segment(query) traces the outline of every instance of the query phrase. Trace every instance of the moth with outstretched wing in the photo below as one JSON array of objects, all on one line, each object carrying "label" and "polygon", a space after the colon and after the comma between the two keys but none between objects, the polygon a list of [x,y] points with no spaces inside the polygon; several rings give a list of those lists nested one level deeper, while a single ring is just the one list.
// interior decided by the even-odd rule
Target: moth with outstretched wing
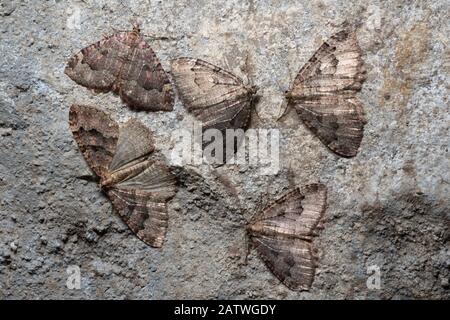
[{"label": "moth with outstretched wing", "polygon": [[[209,129],[214,128],[221,132],[225,138],[227,129],[241,129],[245,130],[248,127],[253,104],[257,90],[256,86],[245,85],[242,79],[232,73],[212,64],[200,59],[188,58],[173,59],[171,65],[171,72],[181,99],[187,110],[193,114],[196,118],[202,122],[204,132]],[[239,141],[232,145],[235,153],[241,142]],[[227,147],[224,143],[224,153]],[[223,159],[229,160],[224,155]]]},{"label": "moth with outstretched wing", "polygon": [[360,146],[366,121],[362,105],[356,96],[366,78],[366,73],[361,56],[361,51],[354,32],[345,30],[335,34],[323,44],[299,72],[291,88],[286,94],[288,104],[294,106],[299,116],[307,127],[329,148],[340,156],[351,157],[356,155]]},{"label": "moth with outstretched wing", "polygon": [[131,32],[120,32],[107,37],[83,49],[69,60],[65,72],[72,80],[81,85],[97,92],[107,92],[111,91],[119,95],[127,105],[138,110],[153,111],[169,111],[173,110],[174,97],[173,88],[159,60],[151,48],[140,34],[139,26],[135,26]]},{"label": "moth with outstretched wing", "polygon": [[301,188],[297,188],[280,198],[274,203],[253,217],[247,226],[247,232],[250,239],[250,245],[257,250],[258,254],[267,266],[278,279],[289,288],[293,290],[309,290],[313,282],[317,263],[317,252],[313,244],[313,237],[317,235],[318,229],[322,228],[321,221],[325,213],[327,192],[326,187],[321,184],[312,184]]},{"label": "moth with outstretched wing", "polygon": [[78,105],[72,105],[69,114],[69,125],[75,139],[88,165],[100,179],[100,186],[111,201],[114,207],[122,219],[137,236],[141,240],[153,247],[162,247],[168,223],[168,218],[166,202],[176,194],[175,177],[170,173],[165,163],[152,157],[154,150],[154,145],[151,131],[137,120],[130,120],[121,127],[105,113],[94,107]]}]

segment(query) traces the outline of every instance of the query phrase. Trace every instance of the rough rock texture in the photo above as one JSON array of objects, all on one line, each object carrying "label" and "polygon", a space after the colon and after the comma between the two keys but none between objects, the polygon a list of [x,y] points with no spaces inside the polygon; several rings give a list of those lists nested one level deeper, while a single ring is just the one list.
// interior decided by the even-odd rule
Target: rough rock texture
[{"label": "rough rock texture", "polygon": [[[347,1],[341,0],[293,1],[16,1],[2,0],[0,8],[0,298],[145,298],[275,298],[279,299],[346,298],[392,299],[415,298],[450,298],[449,279],[450,275],[449,214],[450,203],[449,110],[448,92],[450,66],[448,1]],[[227,68],[243,77],[248,73],[262,95],[250,126],[281,129],[281,171],[276,175],[261,175],[251,167],[175,168],[180,179],[180,190],[169,206],[170,224],[163,249],[150,248],[136,238],[112,211],[111,205],[95,183],[77,177],[91,175],[71,135],[68,125],[68,108],[73,103],[102,106],[121,122],[135,116],[153,129],[159,150],[166,153],[173,145],[170,131],[181,127],[193,119],[177,101],[173,112],[137,113],[124,108],[120,99],[110,94],[95,95],[71,81],[63,72],[66,61],[83,47],[116,30],[129,30],[134,19],[141,23],[143,34],[168,37],[164,40],[148,40],[168,71],[170,58],[189,56],[202,58]],[[292,109],[279,123],[275,120],[283,107],[283,94],[300,68],[327,37],[344,25],[356,26],[369,76],[359,97],[364,104],[368,121],[360,152],[354,159],[342,159],[333,154],[303,126]],[[315,241],[320,251],[320,266],[310,292],[293,292],[279,283],[252,250],[246,262],[245,222],[265,203],[278,197],[294,183],[302,185],[319,181],[327,185],[329,198],[324,230]],[[68,290],[66,268],[75,264],[81,269],[81,289]],[[368,266],[380,267],[381,277],[380,290],[366,287]],[[241,71],[248,55],[250,72]]]}]

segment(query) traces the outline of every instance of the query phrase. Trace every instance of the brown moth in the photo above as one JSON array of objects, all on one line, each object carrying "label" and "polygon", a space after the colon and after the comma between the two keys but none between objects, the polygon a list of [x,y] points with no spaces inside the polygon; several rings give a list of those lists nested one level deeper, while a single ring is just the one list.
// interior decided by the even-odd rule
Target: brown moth
[{"label": "brown moth", "polygon": [[362,105],[356,96],[366,78],[366,73],[361,56],[361,51],[354,32],[345,30],[335,34],[321,46],[308,62],[300,70],[291,88],[286,94],[288,104],[294,106],[299,116],[305,124],[326,146],[339,155],[345,157],[352,157],[357,154],[363,135],[363,128],[366,122]]},{"label": "brown moth", "polygon": [[105,113],[93,107],[72,104],[69,115],[69,125],[75,139],[87,163],[92,170],[100,179],[100,187],[107,196],[122,219],[137,236],[140,240],[153,247],[162,247],[168,223],[168,218],[166,202],[173,197],[176,191],[175,180],[164,162],[153,159],[154,145],[151,131],[140,122],[133,119],[120,126]]},{"label": "brown moth", "polygon": [[276,277],[291,290],[309,290],[313,282],[318,259],[316,250],[312,241],[317,234],[317,230],[323,228],[321,221],[326,208],[327,189],[323,184],[312,184],[301,188],[297,188],[280,198],[274,203],[253,217],[247,226],[247,230],[250,240],[250,245],[255,248],[263,261]]},{"label": "brown moth", "polygon": [[138,110],[153,111],[169,111],[173,110],[174,97],[173,88],[159,60],[153,51],[140,34],[139,26],[135,26],[131,32],[120,32],[107,37],[102,40],[83,49],[69,60],[65,72],[72,80],[81,85],[97,92],[112,92],[119,95],[127,105]]},{"label": "brown moth", "polygon": [[[187,110],[193,114],[196,118],[202,122],[204,131],[213,128],[221,131],[224,138],[226,129],[241,129],[245,130],[248,127],[252,108],[258,90],[257,86],[248,85],[244,84],[243,80],[232,73],[212,64],[200,59],[190,58],[178,58],[171,61],[171,72],[181,99]],[[234,152],[235,152],[241,141],[237,141]],[[226,147],[224,143],[224,151]]]}]

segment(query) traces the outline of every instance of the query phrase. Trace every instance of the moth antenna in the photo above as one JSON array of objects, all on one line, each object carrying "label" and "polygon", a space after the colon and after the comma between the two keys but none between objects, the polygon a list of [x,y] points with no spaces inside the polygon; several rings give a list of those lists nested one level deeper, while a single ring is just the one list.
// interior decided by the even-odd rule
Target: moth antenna
[{"label": "moth antenna", "polygon": [[351,24],[349,23],[348,19],[346,19],[341,23],[340,27],[343,29],[347,29],[347,30],[351,28]]},{"label": "moth antenna", "polygon": [[248,50],[246,50],[246,55],[243,68],[241,68],[245,73],[247,79],[246,80],[249,86],[254,86],[253,75],[252,69],[253,70],[251,62],[251,57]]},{"label": "moth antenna", "polygon": [[[317,237],[319,235],[319,231],[318,230],[314,230],[311,232],[312,236]],[[317,229],[317,226],[316,227]]]},{"label": "moth antenna", "polygon": [[[121,32],[123,31],[122,29],[118,29],[118,28],[112,26],[111,28],[114,34],[115,33]],[[108,35],[103,34],[104,37],[106,38]]]},{"label": "moth antenna", "polygon": [[285,92],[285,91],[280,83],[276,77],[274,80],[274,81],[277,86],[279,90],[279,91],[284,92]]},{"label": "moth antenna", "polygon": [[269,188],[273,183],[275,178],[272,177],[270,183],[266,184],[266,189],[264,194],[260,194],[258,198],[257,207],[256,206],[257,210],[255,211],[259,212],[265,209],[268,205],[270,201],[269,196],[268,198],[269,192]]},{"label": "moth antenna", "polygon": [[[125,32],[129,32],[129,30],[124,29],[120,29],[113,26],[109,27],[112,29],[113,33]],[[133,31],[135,28],[134,23],[130,21],[130,22],[132,25]],[[103,34],[103,35],[105,38],[109,36],[107,33],[107,35]]]},{"label": "moth antenna", "polygon": [[223,60],[223,64],[226,70],[231,71],[233,71],[229,63],[227,58],[225,57],[223,57],[222,60]]},{"label": "moth antenna", "polygon": [[99,177],[95,175],[80,175],[82,176],[78,176],[74,178],[90,182],[96,182],[96,183],[100,182],[100,177]]},{"label": "moth antenna", "polygon": [[149,38],[153,41],[161,40],[162,41],[175,41],[180,39],[182,37],[166,36],[160,36],[145,34],[141,34],[144,36]]},{"label": "moth antenna", "polygon": [[250,243],[249,241],[247,232],[245,232],[244,237],[245,247],[244,264],[244,265],[248,265],[248,257],[250,253]]},{"label": "moth antenna", "polygon": [[286,65],[286,67],[289,79],[290,88],[294,87],[293,86],[293,82],[294,80],[292,79],[292,75],[290,71],[290,69],[288,65]]},{"label": "moth antenna", "polygon": [[270,184],[267,184],[265,194],[261,193],[258,197],[257,203],[255,209],[256,213],[257,213],[263,210],[267,205],[267,201],[268,189]]},{"label": "moth antenna", "polygon": [[[287,115],[290,107],[289,103],[286,102],[284,98],[283,101],[281,103],[279,108],[280,110],[279,116],[277,118],[276,122],[278,122]],[[282,110],[285,103],[286,105],[282,113],[281,110]]]},{"label": "moth antenna", "polygon": [[134,18],[130,20],[131,26],[132,24],[133,29],[135,29],[139,30],[140,28],[140,24],[136,18]]},{"label": "moth antenna", "polygon": [[262,122],[262,118],[259,114],[257,110],[256,104],[255,106],[254,104],[254,109],[253,107],[255,114],[260,122]]},{"label": "moth antenna", "polygon": [[287,174],[287,178],[289,185],[290,190],[296,186],[295,179],[295,175],[293,170],[292,169],[292,159],[289,163]]},{"label": "moth antenna", "polygon": [[[290,106],[289,101],[286,101],[286,93],[290,91],[288,90],[283,90],[282,86],[280,84],[276,78],[275,81],[277,84],[281,92],[282,91],[284,95],[284,96],[279,108],[280,112],[276,122],[279,122],[282,118],[288,114]],[[289,81],[291,87],[292,89],[292,85],[293,81],[292,78],[290,70],[289,72],[289,67],[287,66]],[[283,107],[284,104],[286,104],[286,106],[283,110]],[[282,113],[281,111],[282,109],[283,111]]]},{"label": "moth antenna", "polygon": [[160,36],[145,34],[141,33],[141,22],[137,19],[139,18],[134,18],[129,20],[132,25],[134,31],[138,34],[139,34],[145,37],[151,38],[151,40],[176,40],[176,38],[172,37],[164,36]]},{"label": "moth antenna", "polygon": [[248,85],[253,85],[252,80],[250,76],[249,59],[249,54],[247,49],[243,69],[246,75],[247,81],[250,84]]},{"label": "moth antenna", "polygon": [[[358,26],[358,22],[356,25],[351,25],[353,24],[349,22],[348,19],[346,19],[342,22],[337,24],[331,21],[329,21],[325,24],[329,26],[330,26],[335,29],[335,31],[331,33],[335,33],[342,30],[354,30]],[[359,23],[359,25],[362,25],[362,23]]]}]

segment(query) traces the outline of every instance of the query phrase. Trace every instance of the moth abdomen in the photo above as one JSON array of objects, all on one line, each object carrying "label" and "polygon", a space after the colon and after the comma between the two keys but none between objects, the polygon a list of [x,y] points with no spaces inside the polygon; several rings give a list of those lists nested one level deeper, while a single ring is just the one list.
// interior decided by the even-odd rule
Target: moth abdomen
[{"label": "moth abdomen", "polygon": [[136,163],[136,164],[123,168],[117,170],[108,174],[104,180],[103,178],[100,184],[102,188],[106,188],[114,185],[139,174],[148,168],[153,162],[149,160],[144,161]]}]

